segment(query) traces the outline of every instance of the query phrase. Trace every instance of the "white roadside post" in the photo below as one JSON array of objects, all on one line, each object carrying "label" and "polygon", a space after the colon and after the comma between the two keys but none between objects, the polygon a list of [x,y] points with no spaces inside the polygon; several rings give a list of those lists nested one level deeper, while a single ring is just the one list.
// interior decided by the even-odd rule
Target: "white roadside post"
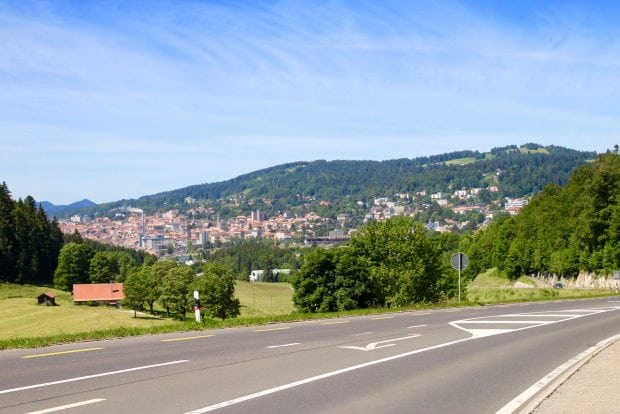
[{"label": "white roadside post", "polygon": [[194,292],[194,306],[196,322],[201,322],[201,315],[200,306],[199,293],[196,289]]}]

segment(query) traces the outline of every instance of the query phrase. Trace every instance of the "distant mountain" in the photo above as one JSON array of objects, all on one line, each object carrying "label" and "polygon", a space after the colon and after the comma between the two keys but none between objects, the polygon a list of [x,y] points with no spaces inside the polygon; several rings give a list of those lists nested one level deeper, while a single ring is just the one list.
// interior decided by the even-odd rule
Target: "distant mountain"
[{"label": "distant mountain", "polygon": [[40,203],[42,207],[46,213],[49,217],[65,217],[85,208],[96,206],[97,204],[87,199],[84,199],[79,201],[72,203],[68,205],[55,205],[51,202],[43,201]]},{"label": "distant mountain", "polygon": [[583,152],[556,146],[543,147],[537,144],[527,144],[520,147],[515,145],[493,149],[487,153],[467,150],[425,157],[379,161],[324,160],[291,162],[242,175],[226,181],[196,185],[129,200],[122,200],[84,209],[83,214],[107,214],[111,209],[126,206],[141,208],[148,213],[164,209],[189,207],[186,203],[188,197],[211,207],[224,218],[258,209],[268,214],[283,211],[314,210],[319,201],[333,206],[329,214],[342,210],[344,212],[357,202],[370,203],[377,197],[390,197],[397,193],[434,192],[450,193],[462,188],[484,188],[492,185],[497,186],[501,197],[520,197],[534,194],[540,191],[548,184],[565,185],[572,170],[597,158],[596,152]]}]

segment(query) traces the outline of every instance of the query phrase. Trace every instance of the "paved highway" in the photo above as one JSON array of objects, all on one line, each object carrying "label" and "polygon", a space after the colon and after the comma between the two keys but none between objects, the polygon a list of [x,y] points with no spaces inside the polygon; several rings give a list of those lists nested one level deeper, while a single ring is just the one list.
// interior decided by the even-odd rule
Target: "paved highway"
[{"label": "paved highway", "polygon": [[620,298],[612,298],[437,310],[281,324],[257,327],[163,335],[66,345],[33,350],[13,350],[0,352],[0,413],[216,413],[494,413],[546,375],[587,348],[620,332]]}]

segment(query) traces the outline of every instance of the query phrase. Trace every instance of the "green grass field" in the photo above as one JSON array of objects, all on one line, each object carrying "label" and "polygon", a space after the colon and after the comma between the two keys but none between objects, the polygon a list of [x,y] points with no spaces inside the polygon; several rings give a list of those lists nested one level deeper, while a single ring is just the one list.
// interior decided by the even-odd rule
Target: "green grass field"
[{"label": "green grass field", "polygon": [[[23,286],[3,283],[0,287],[0,340],[18,337],[25,338],[43,337],[53,335],[73,334],[95,329],[102,330],[113,329],[120,326],[130,328],[145,328],[175,323],[174,321],[158,319],[145,315],[138,318],[133,318],[133,311],[126,309],[118,309],[114,307],[74,305],[69,293],[53,289],[26,285]],[[50,306],[38,305],[36,297],[45,291],[55,292],[57,306]]]},{"label": "green grass field", "polygon": [[[81,333],[95,329],[103,331],[119,328],[156,328],[166,325],[177,325],[181,327],[182,323],[174,320],[156,318],[146,314],[140,314],[136,319],[132,310],[105,306],[80,306],[73,304],[69,293],[49,288],[33,286],[2,283],[0,287],[0,340],[18,338],[32,338]],[[241,317],[252,317],[289,314],[293,311],[292,298],[293,291],[290,284],[236,282],[236,297],[241,301]],[[55,293],[57,306],[48,306],[38,305],[35,297],[46,291]],[[191,313],[187,318],[194,318]]]},{"label": "green grass field", "polygon": [[[268,323],[369,314],[407,310],[459,306],[454,299],[442,304],[420,304],[400,309],[364,309],[326,314],[295,314],[292,302],[293,289],[286,283],[261,283],[237,282],[235,292],[241,304],[241,317],[223,321],[216,319],[203,320],[203,325],[193,321],[193,314],[188,314],[186,322],[167,319],[159,319],[142,313],[135,319],[131,310],[102,306],[76,306],[71,300],[69,293],[43,287],[0,283],[0,349],[13,348],[29,348],[61,343],[122,337],[137,335],[238,326],[259,325]],[[467,286],[464,304],[484,304],[519,301],[531,301],[564,298],[593,297],[614,294],[608,290],[566,289],[514,288],[513,283],[494,269],[480,275]],[[56,293],[58,306],[37,305],[36,297],[45,291]],[[529,278],[520,278],[520,282],[530,284],[535,283]]]},{"label": "green grass field", "polygon": [[235,296],[240,300],[241,306],[241,316],[253,317],[255,316],[278,315],[290,314],[294,310],[292,300],[293,290],[290,284],[286,283],[275,283],[245,282],[237,281],[235,287]]}]

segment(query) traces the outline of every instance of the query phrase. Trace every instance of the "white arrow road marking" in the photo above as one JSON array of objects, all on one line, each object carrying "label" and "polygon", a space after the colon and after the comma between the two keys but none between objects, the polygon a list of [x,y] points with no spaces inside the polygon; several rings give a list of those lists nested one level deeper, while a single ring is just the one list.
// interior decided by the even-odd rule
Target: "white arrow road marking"
[{"label": "white arrow road marking", "polygon": [[[406,337],[396,338],[388,340],[381,341],[373,343],[370,343],[364,347],[352,346],[339,346],[339,348],[347,349],[351,349],[365,351],[371,351],[377,349],[389,347],[397,345],[389,342],[393,342],[410,339],[421,336],[418,334],[414,334]],[[380,344],[384,344],[387,343],[386,345],[378,345]]]},{"label": "white arrow road marking", "polygon": [[[395,360],[419,354],[425,352],[450,346],[478,339],[480,336],[472,336],[424,348],[406,352],[398,355],[394,355],[353,366],[347,367],[282,385],[245,395],[229,400],[193,410],[185,414],[202,414],[245,402],[254,399],[259,398],[285,390],[300,386],[357,370]],[[616,310],[620,310],[620,306],[603,310],[605,312]],[[520,328],[518,330],[533,328],[540,325],[533,325]],[[452,325],[460,329],[458,325]]]},{"label": "white arrow road marking", "polygon": [[95,399],[79,402],[51,408],[41,410],[27,413],[28,414],[43,414],[60,411],[72,408],[78,407],[104,401],[106,399],[98,398]]}]

